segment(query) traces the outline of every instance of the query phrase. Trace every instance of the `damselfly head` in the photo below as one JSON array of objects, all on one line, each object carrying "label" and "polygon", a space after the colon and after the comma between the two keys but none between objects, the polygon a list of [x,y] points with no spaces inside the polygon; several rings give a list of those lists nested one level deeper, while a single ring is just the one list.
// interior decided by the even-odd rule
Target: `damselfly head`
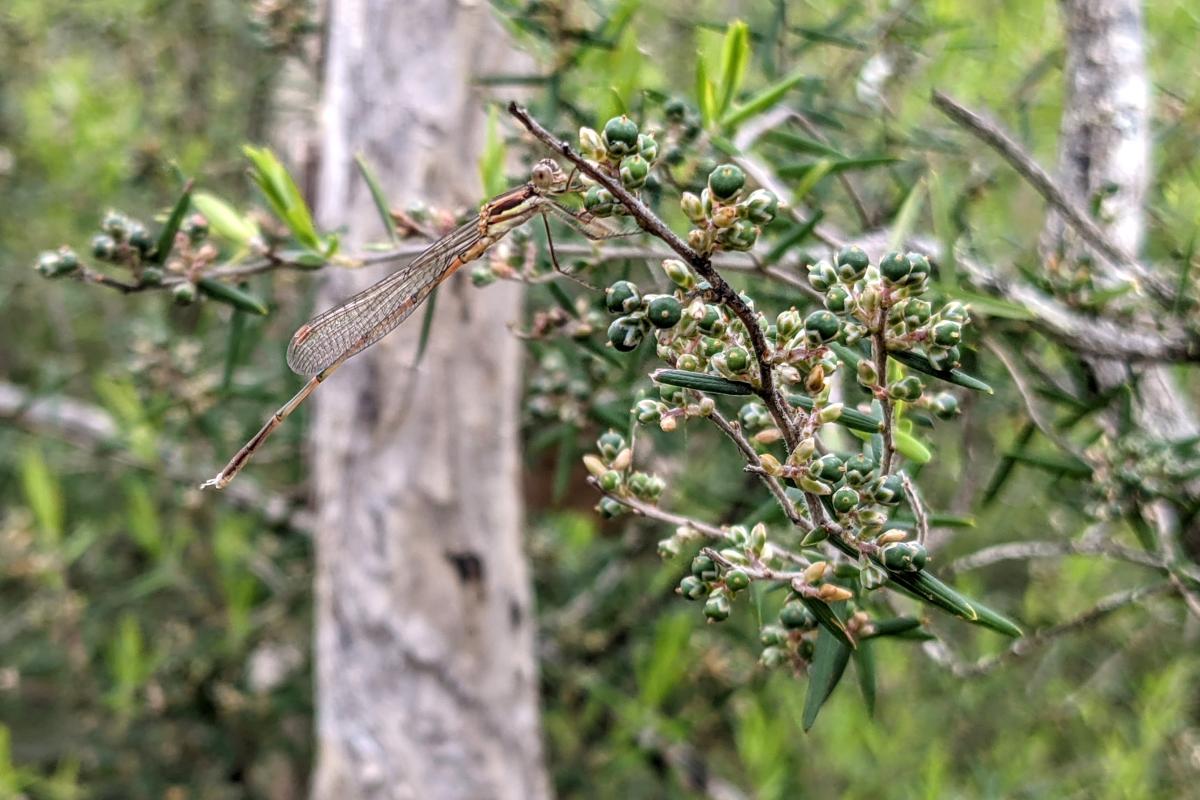
[{"label": "damselfly head", "polygon": [[531,174],[531,180],[535,188],[541,191],[553,192],[566,190],[568,180],[566,175],[558,164],[552,159],[542,159],[534,167]]}]

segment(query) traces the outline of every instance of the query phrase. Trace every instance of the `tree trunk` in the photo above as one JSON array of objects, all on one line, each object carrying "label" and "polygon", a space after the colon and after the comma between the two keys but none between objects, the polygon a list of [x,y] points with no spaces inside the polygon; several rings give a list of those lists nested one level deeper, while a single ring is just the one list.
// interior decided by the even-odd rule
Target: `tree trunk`
[{"label": "tree trunk", "polygon": [[[1139,0],[1062,0],[1062,12],[1067,35],[1066,91],[1059,146],[1059,176],[1062,186],[1082,207],[1089,207],[1094,198],[1101,198],[1098,221],[1118,247],[1138,255],[1145,236],[1145,197],[1150,181],[1150,82],[1146,70],[1143,20]],[[1168,366],[1157,365],[1136,369],[1123,362],[1097,359],[1090,362],[1098,384],[1104,389],[1128,382],[1135,385],[1137,426],[1156,440],[1179,438],[1196,432],[1195,412],[1181,395]],[[1119,271],[1083,245],[1058,215],[1050,214],[1041,242],[1047,257],[1064,257],[1070,262],[1085,256],[1093,261],[1098,284],[1110,286],[1123,282]],[[1176,515],[1165,501],[1156,502],[1151,511],[1165,546],[1171,549],[1178,533]]]},{"label": "tree trunk", "polygon": [[[319,800],[371,798],[540,798],[549,796],[541,755],[531,589],[522,547],[517,427],[520,349],[505,324],[519,313],[519,293],[511,283],[475,293],[460,274],[441,287],[427,351],[413,367],[423,311],[378,345],[348,362],[316,395],[312,445],[318,525],[316,608],[318,753],[312,793]],[[318,210],[325,225],[348,224],[347,237],[357,245],[383,234],[369,191],[356,172],[352,156],[362,151],[395,203],[423,200],[450,208],[478,202],[477,156],[482,138],[480,100],[471,89],[479,73],[501,70],[512,61],[486,5],[427,0],[333,0],[330,4]],[[320,294],[319,307],[327,307],[382,276],[380,271],[333,270]]]}]

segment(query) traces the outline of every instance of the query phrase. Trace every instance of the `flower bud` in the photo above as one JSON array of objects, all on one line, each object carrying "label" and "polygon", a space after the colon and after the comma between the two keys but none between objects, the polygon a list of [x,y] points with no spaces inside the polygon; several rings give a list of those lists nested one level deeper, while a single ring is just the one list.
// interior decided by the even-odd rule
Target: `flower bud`
[{"label": "flower bud", "polygon": [[896,542],[884,546],[881,555],[881,560],[889,570],[907,572],[917,572],[924,568],[927,562],[927,550],[917,542]]},{"label": "flower bud", "polygon": [[757,189],[745,199],[740,207],[744,210],[745,218],[756,225],[767,225],[773,221],[778,214],[779,200],[773,193],[764,189]]},{"label": "flower bud", "polygon": [[843,587],[828,583],[821,586],[818,595],[823,600],[829,603],[850,600],[853,596],[853,592]]},{"label": "flower bud", "polygon": [[714,211],[712,218],[713,225],[719,228],[728,228],[738,221],[738,216],[737,209],[732,206],[722,206]]},{"label": "flower bud", "polygon": [[593,129],[588,127],[581,127],[579,131],[579,139],[580,149],[584,157],[590,160],[599,161],[603,160],[605,155],[605,149],[600,134]]},{"label": "flower bud", "polygon": [[878,370],[873,362],[867,358],[863,358],[858,363],[856,370],[856,379],[863,387],[872,388],[878,384],[879,378]]},{"label": "flower bud", "polygon": [[658,423],[667,409],[663,403],[648,398],[638,401],[635,405],[633,410],[636,420],[642,424],[647,424]]},{"label": "flower bud", "polygon": [[645,335],[644,321],[630,316],[621,316],[614,320],[610,325],[607,331],[607,339],[614,348],[620,352],[630,352],[637,349]]},{"label": "flower bud", "polygon": [[617,457],[620,452],[626,448],[626,440],[622,435],[613,429],[609,429],[608,431],[600,436],[596,442],[597,450],[604,459],[610,462]]},{"label": "flower bud", "polygon": [[654,137],[648,134],[639,134],[637,141],[638,154],[644,159],[651,164],[657,159],[659,151],[659,147]]},{"label": "flower bud", "polygon": [[691,192],[683,192],[680,199],[681,208],[689,220],[694,223],[698,224],[706,221],[706,216],[702,206],[700,197]]},{"label": "flower bud", "polygon": [[623,157],[632,153],[636,150],[638,142],[638,126],[626,116],[622,115],[609,120],[604,127],[602,138],[607,151],[614,156]]},{"label": "flower bud", "polygon": [[823,310],[811,312],[805,320],[805,337],[809,344],[815,346],[826,343],[835,339],[840,331],[841,324],[837,317],[829,311]]},{"label": "flower bud", "polygon": [[610,313],[619,314],[632,312],[642,305],[642,299],[636,284],[626,280],[618,280],[605,290],[605,306]]},{"label": "flower bud", "polygon": [[722,201],[734,201],[740,193],[745,183],[746,177],[743,171],[734,164],[725,164],[718,167],[711,172],[708,179],[708,186],[715,198]]},{"label": "flower bud", "polygon": [[809,280],[814,289],[822,293],[827,291],[837,282],[837,275],[833,267],[827,261],[821,261],[815,264],[808,265]]},{"label": "flower bud", "polygon": [[801,330],[803,323],[802,319],[799,313],[796,309],[792,308],[779,314],[776,319],[777,335],[777,339],[781,341],[786,341],[790,339]]},{"label": "flower bud", "polygon": [[869,257],[863,249],[854,244],[839,251],[836,256],[835,263],[839,278],[846,283],[851,283],[861,278],[865,273],[869,265]]},{"label": "flower bud", "polygon": [[711,234],[706,230],[697,228],[689,231],[688,236],[688,244],[695,250],[703,254],[710,253],[713,243]]},{"label": "flower bud", "polygon": [[832,504],[835,510],[840,513],[845,514],[856,508],[860,504],[861,500],[859,493],[853,488],[848,486],[844,486],[835,491],[831,499]]},{"label": "flower bud", "polygon": [[593,454],[584,454],[583,459],[584,466],[593,477],[599,478],[608,472],[609,469],[600,458]]},{"label": "flower bud", "polygon": [[689,290],[694,288],[696,283],[696,276],[685,263],[677,259],[665,259],[662,263],[662,267],[665,273],[672,282],[685,290]]},{"label": "flower bud", "polygon": [[840,418],[844,410],[844,403],[832,403],[822,408],[818,415],[818,421],[822,424],[834,422]]},{"label": "flower bud", "polygon": [[640,155],[635,153],[622,159],[619,172],[622,183],[626,189],[634,191],[644,186],[649,175],[650,163]]}]

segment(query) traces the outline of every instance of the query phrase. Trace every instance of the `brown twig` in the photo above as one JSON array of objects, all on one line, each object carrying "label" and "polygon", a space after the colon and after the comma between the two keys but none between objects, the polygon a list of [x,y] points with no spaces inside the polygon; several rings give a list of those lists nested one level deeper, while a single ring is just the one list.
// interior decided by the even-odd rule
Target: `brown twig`
[{"label": "brown twig", "polygon": [[995,121],[964,106],[941,91],[933,90],[932,104],[953,121],[970,132],[997,152],[1051,205],[1059,211],[1072,227],[1113,265],[1124,270],[1152,291],[1162,300],[1173,301],[1173,290],[1158,277],[1152,274],[1112,240],[1093,219],[1075,204],[1044,169]]},{"label": "brown twig", "polygon": [[693,249],[640,200],[610,175],[598,169],[574,150],[569,144],[557,138],[530,116],[526,109],[514,102],[508,106],[509,113],[523,125],[535,138],[570,162],[581,172],[609,191],[628,211],[641,228],[661,240],[710,284],[717,300],[728,307],[742,323],[751,342],[758,366],[759,385],[756,389],[784,436],[790,452],[798,442],[793,417],[775,385],[771,364],[771,351],[754,312],[713,266],[709,257]]},{"label": "brown twig", "polygon": [[787,496],[783,486],[778,479],[764,472],[758,454],[737,425],[729,421],[715,409],[709,416],[714,425],[724,433],[738,448],[749,466],[756,468],[754,471],[768,488],[792,524],[806,531],[812,530],[812,525],[796,512],[794,505]]}]

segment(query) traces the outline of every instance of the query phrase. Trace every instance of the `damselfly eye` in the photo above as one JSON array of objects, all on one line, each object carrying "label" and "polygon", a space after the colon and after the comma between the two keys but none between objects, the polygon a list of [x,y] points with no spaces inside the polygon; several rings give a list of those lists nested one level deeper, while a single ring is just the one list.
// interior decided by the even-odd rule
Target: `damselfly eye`
[{"label": "damselfly eye", "polygon": [[555,184],[557,176],[559,172],[557,164],[548,160],[542,160],[536,165],[532,171],[531,179],[535,186],[544,189],[550,188]]}]

